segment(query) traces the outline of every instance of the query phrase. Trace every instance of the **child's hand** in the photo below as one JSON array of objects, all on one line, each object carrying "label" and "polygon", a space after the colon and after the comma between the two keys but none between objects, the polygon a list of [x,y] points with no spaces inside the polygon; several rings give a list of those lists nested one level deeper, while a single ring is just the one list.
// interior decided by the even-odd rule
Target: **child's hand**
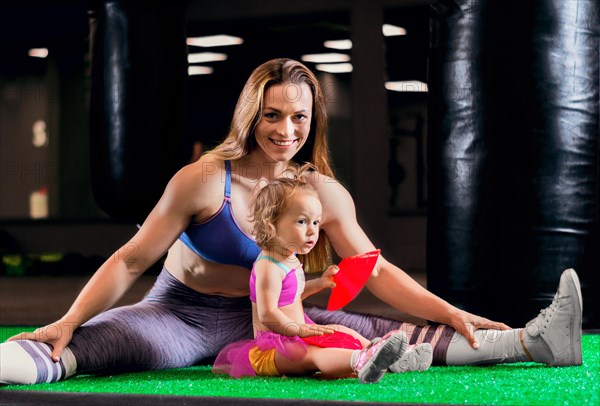
[{"label": "child's hand", "polygon": [[339,270],[338,266],[332,265],[326,269],[320,277],[308,280],[306,283],[304,291],[302,294],[302,298],[303,300],[310,296],[329,288],[333,288],[337,285],[333,281],[333,277]]},{"label": "child's hand", "polygon": [[336,265],[330,265],[324,272],[321,277],[322,287],[322,289],[329,288],[334,288],[336,285],[333,280],[333,276],[339,271],[339,267]]},{"label": "child's hand", "polygon": [[298,331],[292,334],[300,337],[319,336],[326,334],[332,334],[336,331],[332,326],[313,324],[297,324]]}]

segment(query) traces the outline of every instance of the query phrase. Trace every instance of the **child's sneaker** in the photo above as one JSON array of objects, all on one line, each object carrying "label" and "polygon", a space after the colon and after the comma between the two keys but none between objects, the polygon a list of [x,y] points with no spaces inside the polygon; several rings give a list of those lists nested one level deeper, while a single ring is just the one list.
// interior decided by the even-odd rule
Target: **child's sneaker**
[{"label": "child's sneaker", "polygon": [[372,383],[377,382],[382,379],[386,371],[390,366],[401,358],[408,345],[408,341],[405,333],[400,330],[395,330],[385,335],[382,339],[355,353],[352,358],[352,367],[357,372],[358,378],[361,383]]},{"label": "child's sneaker", "polygon": [[433,355],[433,350],[431,344],[427,343],[423,343],[409,346],[400,359],[389,367],[390,372],[399,373],[411,371],[425,371],[431,366]]}]

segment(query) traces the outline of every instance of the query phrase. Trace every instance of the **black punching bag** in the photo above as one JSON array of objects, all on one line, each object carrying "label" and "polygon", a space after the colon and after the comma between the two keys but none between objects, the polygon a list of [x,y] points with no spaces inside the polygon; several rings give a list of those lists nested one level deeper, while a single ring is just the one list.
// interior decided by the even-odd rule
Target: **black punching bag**
[{"label": "black punching bag", "polygon": [[92,85],[90,118],[91,132],[92,178],[94,196],[100,208],[113,218],[142,222],[160,197],[169,179],[184,164],[191,151],[184,151],[185,92],[187,77],[187,48],[185,36],[186,1],[159,1],[141,2],[116,0],[101,2],[91,17],[92,46]]},{"label": "black punching bag", "polygon": [[598,242],[599,226],[599,72],[600,24],[598,3],[587,1],[540,0],[535,2],[459,0],[438,2],[433,6],[430,84],[428,254],[428,286],[432,291],[467,310],[518,326],[532,318],[552,300],[562,269],[573,267],[581,278],[584,301],[584,327],[599,327],[598,301],[592,288],[598,286],[600,271]]}]

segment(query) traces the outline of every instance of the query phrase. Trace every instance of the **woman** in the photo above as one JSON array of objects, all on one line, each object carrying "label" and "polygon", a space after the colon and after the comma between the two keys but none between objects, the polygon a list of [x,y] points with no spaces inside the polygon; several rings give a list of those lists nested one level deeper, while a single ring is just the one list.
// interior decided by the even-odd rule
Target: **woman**
[{"label": "woman", "polygon": [[[204,358],[214,356],[227,344],[252,336],[248,281],[250,268],[260,250],[248,232],[253,228],[248,218],[250,200],[261,185],[280,176],[291,162],[311,162],[319,171],[307,179],[320,195],[323,208],[321,227],[324,234],[315,248],[317,262],[325,262],[328,241],[339,256],[345,257],[373,250],[374,246],[357,223],[352,198],[345,188],[334,180],[329,162],[326,137],[327,121],[323,94],[315,75],[298,61],[277,58],[259,66],[249,78],[237,102],[229,133],[223,143],[173,176],[161,198],[137,233],[98,269],[65,315],[59,320],[32,333],[19,334],[0,346],[0,381],[11,383],[51,382],[79,373],[171,368],[191,365]],[[526,330],[511,330],[505,325],[460,310],[424,289],[399,268],[380,257],[367,286],[376,296],[399,310],[443,325],[422,327],[402,324],[412,344],[429,341],[434,349],[434,362],[461,364],[533,360],[555,365],[581,363],[580,332],[582,300],[562,301],[565,296],[580,298],[575,272],[565,272],[553,306],[539,315]],[[399,322],[374,317],[308,308],[307,315],[318,324],[339,324],[348,326],[369,339],[399,327]],[[154,287],[140,304],[108,310],[146,269],[168,252],[166,261]],[[316,263],[304,263],[306,270],[323,269]],[[571,328],[565,333],[563,322],[567,317]],[[491,329],[492,341],[482,329]]]}]

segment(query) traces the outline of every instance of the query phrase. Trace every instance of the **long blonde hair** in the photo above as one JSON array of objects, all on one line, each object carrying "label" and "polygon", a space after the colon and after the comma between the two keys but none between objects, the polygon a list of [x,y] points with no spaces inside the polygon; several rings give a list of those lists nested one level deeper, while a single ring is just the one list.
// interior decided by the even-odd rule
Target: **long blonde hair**
[{"label": "long blonde hair", "polygon": [[310,131],[305,144],[298,152],[294,158],[294,162],[301,163],[309,162],[314,165],[319,173],[327,176],[334,177],[330,164],[327,136],[327,119],[325,99],[317,78],[305,65],[294,60],[282,58],[278,58],[265,62],[254,70],[247,81],[238,99],[228,134],[224,141],[207,154],[223,160],[237,160],[250,154],[256,146],[254,135],[254,129],[262,117],[263,100],[266,92],[272,85],[287,84],[307,84],[311,90],[313,102],[312,115]]},{"label": "long blonde hair", "polygon": [[[323,92],[317,78],[304,64],[291,59],[279,58],[265,62],[254,70],[248,79],[238,99],[228,134],[224,141],[206,154],[221,160],[238,160],[250,154],[257,147],[254,135],[254,130],[261,118],[262,112],[264,95],[271,86],[282,84],[307,84],[311,90],[313,101],[311,124],[309,135],[304,146],[299,150],[293,160],[298,164],[311,163],[319,174],[334,177],[330,162],[327,138],[327,117],[325,99]],[[317,245],[311,250],[310,254],[301,258],[304,267],[307,272],[317,272],[330,262],[331,256],[331,248],[325,233],[321,231]]]},{"label": "long blonde hair", "polygon": [[[316,169],[312,164],[306,164],[301,167],[290,169],[294,176],[275,179],[260,190],[255,197],[251,205],[251,219],[253,223],[253,234],[259,247],[264,250],[269,250],[272,241],[276,236],[275,224],[288,207],[294,195],[300,191],[311,194],[318,198],[318,192],[305,181],[305,174]],[[317,244],[307,255],[299,257],[306,272],[320,272],[330,263],[330,254],[329,243],[320,229]]]}]

